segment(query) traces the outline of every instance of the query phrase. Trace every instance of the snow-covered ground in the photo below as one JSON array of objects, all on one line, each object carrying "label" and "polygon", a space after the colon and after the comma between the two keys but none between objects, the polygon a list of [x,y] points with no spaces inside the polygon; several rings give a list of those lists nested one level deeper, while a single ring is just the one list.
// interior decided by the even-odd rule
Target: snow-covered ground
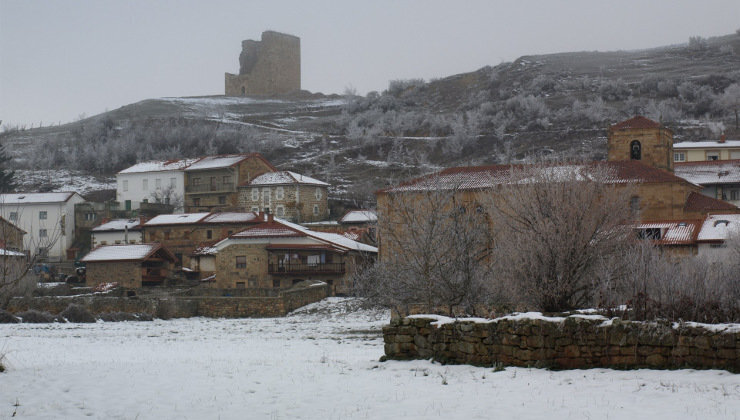
[{"label": "snow-covered ground", "polygon": [[90,175],[84,174],[79,171],[72,171],[64,169],[57,170],[16,170],[16,180],[19,185],[19,191],[32,192],[36,191],[39,185],[45,185],[49,187],[48,190],[54,192],[77,192],[84,195],[90,192],[108,189],[116,189],[116,182],[115,177],[97,177]]},{"label": "snow-covered ground", "polygon": [[8,370],[0,375],[0,418],[15,418],[196,419],[477,419],[740,419],[740,376],[721,371],[655,371],[651,370],[619,371],[599,369],[554,372],[540,369],[508,368],[502,371],[468,366],[445,366],[427,361],[377,362],[384,352],[379,328],[389,320],[386,311],[354,310],[352,300],[332,298],[299,310],[286,318],[223,320],[197,318],[167,321],[82,324],[0,324],[0,351],[5,352]]}]

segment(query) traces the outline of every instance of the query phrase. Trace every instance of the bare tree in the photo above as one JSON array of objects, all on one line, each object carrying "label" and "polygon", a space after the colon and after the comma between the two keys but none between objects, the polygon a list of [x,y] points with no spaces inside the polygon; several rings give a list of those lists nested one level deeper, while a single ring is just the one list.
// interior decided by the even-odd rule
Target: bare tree
[{"label": "bare tree", "polygon": [[530,307],[545,311],[563,311],[592,304],[598,288],[593,279],[598,270],[604,272],[604,264],[615,263],[610,257],[618,255],[631,238],[628,224],[630,188],[612,183],[613,177],[606,167],[594,164],[582,165],[538,164],[512,170],[507,180],[498,185],[489,202],[493,223],[495,272],[515,295],[514,299]]},{"label": "bare tree", "polygon": [[734,112],[736,130],[740,128],[740,121],[739,117],[740,107],[740,84],[734,83],[726,88],[722,95],[719,97],[721,106],[726,107],[730,109]]},{"label": "bare tree", "polygon": [[184,206],[184,199],[182,195],[177,193],[174,185],[171,184],[163,188],[154,190],[150,195],[154,203],[158,203],[172,205],[175,211],[182,211]]}]

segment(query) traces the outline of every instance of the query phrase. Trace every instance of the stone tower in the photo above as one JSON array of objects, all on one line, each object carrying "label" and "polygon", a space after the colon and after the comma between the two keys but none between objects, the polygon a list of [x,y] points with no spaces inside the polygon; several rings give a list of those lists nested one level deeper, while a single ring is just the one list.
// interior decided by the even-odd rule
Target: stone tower
[{"label": "stone tower", "polygon": [[608,136],[608,161],[637,160],[647,165],[672,172],[674,167],[673,144],[673,135],[672,131],[664,127],[659,123],[641,116],[637,116],[610,126]]},{"label": "stone tower", "polygon": [[225,96],[265,95],[269,96],[301,90],[300,57],[300,38],[291,35],[270,31],[266,31],[262,33],[260,41],[248,40],[242,41],[242,50],[239,58],[240,70],[238,75],[225,73]]}]

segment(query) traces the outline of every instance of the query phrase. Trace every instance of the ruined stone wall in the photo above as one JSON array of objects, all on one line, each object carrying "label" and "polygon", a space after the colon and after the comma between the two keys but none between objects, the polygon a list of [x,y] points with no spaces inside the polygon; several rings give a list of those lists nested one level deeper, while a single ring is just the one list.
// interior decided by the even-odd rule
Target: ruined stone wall
[{"label": "ruined stone wall", "polygon": [[115,262],[87,262],[86,286],[94,287],[101,283],[118,282],[122,287],[129,288],[138,288],[142,286],[142,271],[141,262]]},{"label": "ruined stone wall", "polygon": [[261,41],[248,40],[242,41],[242,51],[239,58],[240,64],[240,75],[225,73],[225,96],[272,95],[288,93],[301,89],[300,78],[300,38],[291,35],[270,31],[264,31],[261,37]]},{"label": "ruined stone wall", "polygon": [[393,320],[390,325],[383,328],[386,357],[392,359],[433,359],[446,363],[490,366],[496,364],[557,368],[586,368],[601,367],[624,368],[690,368],[705,369],[718,368],[740,373],[740,332],[729,333],[709,330],[701,327],[682,325],[675,327],[668,323],[629,322],[615,319],[604,325],[604,321],[571,316],[560,322],[536,319],[510,320],[503,319],[496,322],[480,323],[465,321],[444,324],[439,327],[431,324],[436,320],[425,318],[401,318]]}]

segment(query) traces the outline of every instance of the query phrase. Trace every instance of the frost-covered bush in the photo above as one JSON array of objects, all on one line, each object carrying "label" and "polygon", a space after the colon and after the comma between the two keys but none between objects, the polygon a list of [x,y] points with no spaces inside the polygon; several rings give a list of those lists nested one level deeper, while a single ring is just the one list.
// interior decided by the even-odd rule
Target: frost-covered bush
[{"label": "frost-covered bush", "polygon": [[0,324],[7,323],[19,323],[21,320],[9,312],[4,310],[0,309]]},{"label": "frost-covered bush", "polygon": [[85,307],[81,305],[75,304],[70,304],[60,315],[69,322],[78,323],[92,323],[97,322],[95,318],[89,310]]},{"label": "frost-covered bush", "polygon": [[53,315],[48,312],[43,312],[31,309],[26,311],[15,314],[20,318],[21,318],[23,323],[51,323],[57,321],[57,317]]}]

